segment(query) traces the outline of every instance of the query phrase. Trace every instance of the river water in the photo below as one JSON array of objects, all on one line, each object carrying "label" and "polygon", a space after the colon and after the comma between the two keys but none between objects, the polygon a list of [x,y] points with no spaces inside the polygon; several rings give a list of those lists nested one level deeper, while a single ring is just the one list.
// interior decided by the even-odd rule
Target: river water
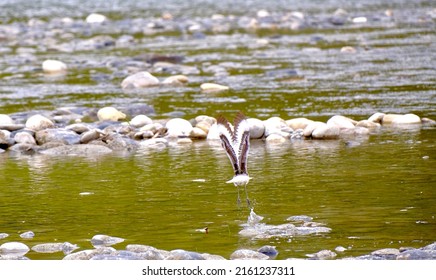
[{"label": "river water", "polygon": [[[150,117],[157,119],[178,116],[189,119],[202,114],[215,116],[219,111],[229,116],[240,109],[248,116],[262,119],[277,116],[287,119],[302,117],[323,121],[336,114],[344,115],[358,120],[367,118],[375,112],[416,114],[422,117],[436,119],[435,62],[435,5],[430,1],[295,1],[195,1],[195,6],[187,1],[71,1],[0,1],[0,113],[9,114],[19,121],[21,112],[50,111],[60,107],[120,107],[136,103],[152,105],[155,111]],[[191,145],[174,145],[159,151],[140,150],[133,153],[94,157],[57,157],[16,155],[8,152],[0,154],[0,231],[10,235],[2,241],[21,241],[30,246],[42,243],[68,241],[85,249],[91,247],[89,240],[97,233],[126,238],[125,242],[114,247],[120,249],[132,243],[145,244],[166,250],[181,249],[217,254],[227,257],[238,248],[256,249],[264,245],[276,245],[280,259],[299,257],[325,249],[334,250],[338,245],[347,248],[339,257],[362,255],[380,248],[420,247],[436,241],[436,197],[435,128],[424,126],[398,128],[386,126],[366,136],[327,141],[298,140],[279,145],[269,145],[253,139],[249,157],[250,182],[248,190],[256,211],[269,224],[283,224],[290,215],[307,215],[333,230],[329,233],[300,237],[251,240],[238,234],[249,213],[247,209],[236,204],[236,188],[225,183],[232,175],[231,167],[219,144],[213,141],[196,141]],[[137,69],[148,70],[161,79],[173,74],[186,74],[190,83],[181,87],[157,87],[136,91],[123,91],[120,86],[122,79]],[[41,64],[44,59],[60,59],[70,67],[67,75],[55,77],[42,74]],[[157,68],[146,61],[157,55],[182,58],[180,63]],[[213,82],[229,86],[229,91],[214,93],[201,92],[199,84]],[[84,20],[93,11],[108,16],[107,23],[87,25]],[[63,254],[40,254],[31,252],[26,255],[32,259],[61,259]],[[36,234],[32,240],[23,240],[17,235],[30,229]],[[340,52],[344,46],[352,46],[355,52]],[[162,13],[171,13],[172,19],[162,20]],[[208,235],[195,230],[209,227]]]}]

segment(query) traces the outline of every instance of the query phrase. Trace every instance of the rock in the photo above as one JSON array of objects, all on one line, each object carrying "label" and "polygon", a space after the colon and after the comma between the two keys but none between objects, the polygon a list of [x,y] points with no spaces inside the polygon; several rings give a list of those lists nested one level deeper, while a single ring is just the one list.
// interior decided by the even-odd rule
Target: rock
[{"label": "rock", "polygon": [[316,121],[310,124],[304,129],[303,134],[306,137],[311,137],[315,139],[334,139],[338,138],[340,133],[340,129],[338,127],[334,126],[330,126],[325,123]]},{"label": "rock", "polygon": [[107,235],[103,235],[99,234],[92,237],[91,242],[92,245],[96,248],[101,247],[105,247],[124,242],[124,239],[122,238],[109,236]]},{"label": "rock", "polygon": [[187,251],[179,249],[175,250],[170,251],[170,254],[167,258],[166,256],[166,260],[203,260],[205,259],[201,254],[194,252]]},{"label": "rock", "polygon": [[369,120],[360,120],[356,125],[356,127],[364,127],[368,129],[374,129],[379,128],[381,127],[380,123],[376,122],[373,122]]},{"label": "rock", "polygon": [[328,120],[327,123],[328,126],[335,126],[341,129],[354,129],[357,122],[349,118],[343,116],[337,115],[335,115]]},{"label": "rock", "polygon": [[[428,118],[421,118],[422,125],[423,124],[427,126],[436,126],[436,121],[432,119]],[[0,124],[0,128],[1,130],[1,126]]]},{"label": "rock", "polygon": [[3,125],[14,124],[14,122],[12,118],[8,115],[4,114],[0,114],[0,125]]},{"label": "rock", "polygon": [[69,242],[65,242],[63,243],[50,243],[38,244],[32,247],[32,250],[39,253],[53,253],[62,251],[65,254],[70,254],[70,253],[78,248],[78,246],[70,243]]},{"label": "rock", "polygon": [[88,260],[97,255],[102,255],[106,254],[108,255],[113,254],[117,251],[113,248],[109,247],[100,247],[93,250],[85,250],[70,254],[69,254],[62,259],[65,260]]},{"label": "rock", "polygon": [[200,115],[195,118],[196,125],[197,124],[203,122],[208,123],[210,126],[216,123],[217,122],[215,118],[205,115]]},{"label": "rock", "polygon": [[25,232],[21,234],[20,235],[21,238],[26,239],[31,239],[35,236],[34,232],[30,231],[26,231],[28,232]]},{"label": "rock", "polygon": [[23,243],[19,242],[6,242],[8,243],[3,243],[0,247],[0,255],[19,256],[23,256],[30,250],[28,246]]},{"label": "rock", "polygon": [[191,144],[194,142],[189,138],[184,137],[182,138],[178,138],[176,143],[179,144]]},{"label": "rock", "polygon": [[265,131],[264,133],[265,137],[267,137],[272,134],[277,134],[282,136],[283,137],[290,137],[290,132],[291,134],[292,130],[286,123],[282,118],[276,117],[271,117],[263,122],[265,127]]},{"label": "rock", "polygon": [[122,81],[121,86],[124,89],[129,89],[142,88],[156,86],[160,84],[159,80],[147,71],[143,71],[134,74],[127,77]]},{"label": "rock", "polygon": [[[393,118],[390,122],[394,125],[402,125],[417,124],[421,124],[421,120],[420,117],[414,114],[404,114],[406,115],[401,115]],[[382,123],[385,124],[385,118],[386,118],[390,115],[385,115],[385,116]]]},{"label": "rock", "polygon": [[[14,141],[17,143],[25,144],[36,145],[36,141],[35,139],[30,132],[23,131],[21,132],[17,132],[14,137]],[[1,139],[0,141],[1,143]]]},{"label": "rock", "polygon": [[264,246],[263,246],[257,250],[258,252],[266,255],[270,258],[274,258],[278,255],[278,251],[277,251],[275,246],[266,245]]},{"label": "rock", "polygon": [[233,260],[264,260],[269,259],[269,256],[266,255],[262,253],[256,251],[245,249],[241,249],[237,250],[230,255],[230,259]]},{"label": "rock", "polygon": [[126,115],[115,108],[113,107],[104,107],[99,110],[97,114],[99,121],[118,121],[118,120],[126,118]]},{"label": "rock", "polygon": [[395,257],[401,252],[397,249],[393,248],[385,248],[387,249],[383,249],[377,250],[372,252],[371,255],[377,256],[381,256],[385,259],[388,259],[392,260],[397,258]]},{"label": "rock", "polygon": [[179,118],[175,118],[170,120],[166,123],[165,128],[167,129],[168,137],[184,137],[182,136],[188,137],[193,129],[193,128],[190,122],[184,119]]},{"label": "rock", "polygon": [[345,46],[341,48],[340,51],[342,53],[356,53],[357,51],[354,47],[350,46]]},{"label": "rock", "polygon": [[345,247],[341,246],[337,246],[335,249],[335,251],[341,253],[346,251],[347,249]]},{"label": "rock", "polygon": [[13,145],[14,140],[15,139],[11,138],[11,132],[10,132],[7,130],[0,130],[0,147],[7,148]]},{"label": "rock", "polygon": [[201,128],[195,127],[191,130],[189,137],[195,139],[206,139],[207,135],[207,133],[203,130]]},{"label": "rock", "polygon": [[47,155],[56,156],[95,156],[107,154],[114,152],[109,148],[101,145],[85,144],[78,144],[80,145],[75,145],[61,146],[55,147],[40,151],[40,153]]},{"label": "rock", "polygon": [[160,138],[154,138],[146,140],[140,142],[139,144],[140,148],[151,149],[159,149],[157,150],[165,149],[167,146],[168,148],[168,142],[166,139]]},{"label": "rock", "polygon": [[265,140],[267,144],[279,144],[284,143],[288,140],[286,138],[278,134],[272,134],[267,137],[266,138]]},{"label": "rock", "polygon": [[307,256],[311,259],[325,260],[330,259],[334,259],[337,255],[336,253],[330,250],[322,250],[318,252],[313,254],[307,254]]},{"label": "rock", "polygon": [[227,86],[217,84],[213,83],[204,83],[200,85],[201,90],[205,92],[213,92],[229,90],[229,87]]},{"label": "rock", "polygon": [[207,134],[205,135],[207,135],[212,125],[209,123],[205,121],[200,121],[195,124],[195,128],[199,128],[200,129],[204,132]]},{"label": "rock", "polygon": [[384,113],[379,113],[379,112],[374,114],[368,118],[368,121],[381,124],[383,119],[385,115]]},{"label": "rock", "polygon": [[27,128],[34,131],[38,131],[49,128],[53,128],[54,127],[54,123],[49,119],[41,115],[37,114],[32,116],[27,119],[25,126]]},{"label": "rock", "polygon": [[286,123],[289,127],[293,129],[293,130],[302,129],[304,130],[309,124],[313,123],[313,121],[306,118],[296,118],[288,120],[287,119]]},{"label": "rock", "polygon": [[43,61],[42,66],[43,71],[48,74],[62,74],[66,72],[67,70],[67,66],[64,62],[57,60],[52,60],[51,59]]},{"label": "rock", "polygon": [[259,139],[263,137],[265,133],[265,127],[264,122],[258,119],[254,118],[248,118],[247,121],[250,127],[249,129],[250,131],[250,138],[253,139]]},{"label": "rock", "polygon": [[0,233],[0,239],[3,239],[8,237],[10,235],[6,233]]},{"label": "rock", "polygon": [[65,127],[65,129],[73,131],[79,134],[81,134],[90,130],[91,128],[91,126],[87,124],[83,123],[76,123],[69,125]]},{"label": "rock", "polygon": [[226,260],[225,258],[219,255],[215,255],[204,253],[200,255],[206,260]]},{"label": "rock", "polygon": [[410,249],[412,250],[407,250],[398,254],[395,259],[400,260],[436,260],[436,250],[430,250],[414,249]]},{"label": "rock", "polygon": [[92,13],[88,15],[85,20],[87,23],[94,24],[98,24],[102,23],[107,20],[107,17],[101,14],[96,13]]},{"label": "rock", "polygon": [[35,133],[35,138],[38,145],[42,145],[47,143],[50,142],[59,142],[63,143],[67,145],[79,144],[80,142],[80,136],[76,133],[70,130],[63,129],[59,128],[61,129],[48,129],[40,130]]},{"label": "rock", "polygon": [[220,140],[217,124],[213,124],[210,128],[206,139],[209,140]]},{"label": "rock", "polygon": [[138,128],[153,123],[153,122],[150,118],[145,115],[137,115],[129,122],[130,124],[131,125]]},{"label": "rock", "polygon": [[167,77],[167,78],[163,80],[162,84],[177,85],[185,85],[190,80],[184,75],[175,75],[173,76]]},{"label": "rock", "polygon": [[114,151],[126,151],[130,152],[135,150],[140,146],[137,142],[130,138],[121,135],[117,133],[113,133],[104,137],[104,140],[107,145],[107,147]]},{"label": "rock", "polygon": [[93,129],[91,130],[90,130],[81,134],[80,137],[80,143],[85,143],[85,144],[98,139],[105,134],[100,130],[98,129]]}]

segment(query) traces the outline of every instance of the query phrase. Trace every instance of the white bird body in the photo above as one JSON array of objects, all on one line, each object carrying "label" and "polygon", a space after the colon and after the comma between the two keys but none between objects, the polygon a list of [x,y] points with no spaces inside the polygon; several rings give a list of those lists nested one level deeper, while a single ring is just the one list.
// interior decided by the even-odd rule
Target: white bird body
[{"label": "white bird body", "polygon": [[247,185],[250,179],[252,178],[245,174],[239,174],[241,175],[236,175],[230,180],[225,183],[232,183],[236,186],[242,186]]}]

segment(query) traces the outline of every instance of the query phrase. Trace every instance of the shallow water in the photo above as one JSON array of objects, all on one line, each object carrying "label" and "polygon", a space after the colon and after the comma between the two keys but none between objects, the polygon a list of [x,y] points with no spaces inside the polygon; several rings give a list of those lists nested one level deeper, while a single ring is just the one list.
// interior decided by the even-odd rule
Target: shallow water
[{"label": "shallow water", "polygon": [[[230,1],[198,1],[194,8],[183,1],[147,1],[147,6],[140,6],[137,1],[88,1],[70,0],[60,4],[53,1],[28,2],[0,1],[1,26],[18,30],[17,38],[0,40],[2,59],[0,63],[0,113],[10,114],[18,119],[18,113],[69,106],[99,107],[143,103],[151,104],[156,111],[152,118],[181,116],[187,119],[203,114],[215,116],[218,111],[229,115],[241,109],[250,117],[267,118],[275,115],[287,119],[302,116],[324,121],[336,114],[364,120],[375,112],[414,113],[422,117],[436,118],[434,6],[428,1],[360,1],[358,5],[332,1],[303,1],[290,8],[287,1],[275,1],[266,8],[262,0],[234,4]],[[339,246],[349,249],[338,257],[361,255],[381,248],[420,247],[435,241],[436,224],[435,127],[392,128],[384,127],[367,137],[328,141],[296,141],[273,146],[253,140],[249,158],[250,183],[248,189],[256,211],[269,224],[282,224],[291,215],[307,215],[333,229],[327,234],[265,240],[251,240],[237,235],[249,212],[247,208],[236,206],[236,188],[225,183],[232,175],[230,163],[217,142],[198,141],[191,145],[173,145],[161,151],[140,150],[134,153],[88,158],[78,157],[18,156],[11,153],[0,154],[0,231],[11,235],[0,242],[21,241],[30,246],[42,243],[67,241],[86,249],[91,247],[89,240],[97,233],[125,238],[126,242],[113,246],[120,249],[132,243],[146,244],[162,249],[181,249],[218,254],[228,258],[235,249],[276,245],[281,259],[295,257]],[[143,54],[181,55],[190,83],[183,87],[162,87],[133,92],[122,92],[120,82],[136,64],[132,58]],[[255,17],[259,9],[267,9],[272,15],[298,11],[305,13],[308,26],[300,29],[266,27],[254,31],[239,26],[230,18]],[[69,52],[49,49],[46,37],[60,44],[92,38],[103,33],[116,39],[127,33],[136,39],[132,44]],[[171,12],[180,28],[148,34],[134,28],[160,18],[163,11]],[[216,12],[226,16],[231,28],[215,32],[205,29],[197,34],[186,31],[191,24],[207,22]],[[56,24],[56,18],[69,17],[78,21],[95,11],[108,15],[112,22],[90,28],[82,23],[71,26]],[[41,62],[48,58],[60,59],[70,66],[67,76],[49,77],[41,73]],[[328,20],[338,8],[347,9],[349,17],[368,16],[368,23],[333,26]],[[199,91],[202,82],[215,82],[230,86],[230,91],[210,94]],[[29,252],[26,256],[32,259],[61,259],[63,254],[44,254]],[[32,240],[20,240],[19,234],[29,230],[36,232]],[[357,53],[341,53],[340,48],[350,45],[356,47]],[[40,27],[28,28],[29,19],[43,20]],[[161,79],[172,74],[155,69],[153,73]],[[384,15],[387,8],[393,11],[394,17]],[[209,234],[195,231],[208,226]],[[145,20],[136,26],[134,19]]]}]

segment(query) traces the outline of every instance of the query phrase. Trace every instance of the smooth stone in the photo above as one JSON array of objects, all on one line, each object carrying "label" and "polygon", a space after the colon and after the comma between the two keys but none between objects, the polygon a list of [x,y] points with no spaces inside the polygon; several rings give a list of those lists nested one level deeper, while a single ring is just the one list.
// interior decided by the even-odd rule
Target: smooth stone
[{"label": "smooth stone", "polygon": [[423,250],[429,250],[436,251],[436,242],[433,243],[421,248]]},{"label": "smooth stone", "polygon": [[381,124],[383,119],[386,114],[378,112],[376,113],[375,113],[368,118],[368,121]]},{"label": "smooth stone", "polygon": [[287,120],[286,123],[289,127],[293,129],[293,130],[302,129],[304,130],[308,125],[314,122],[315,121],[310,120],[306,118],[295,118],[293,119]]},{"label": "smooth stone", "polygon": [[84,250],[74,253],[69,254],[64,257],[63,260],[88,260],[97,255],[106,254],[112,254],[116,252],[115,248],[109,247],[100,247],[93,250],[92,249]]},{"label": "smooth stone", "polygon": [[64,62],[57,60],[48,59],[48,60],[43,61],[42,66],[43,71],[46,73],[51,74],[62,73],[66,72],[67,68],[67,66]]},{"label": "smooth stone", "polygon": [[219,255],[210,254],[206,253],[201,254],[201,256],[206,260],[226,260],[225,258]]},{"label": "smooth stone", "polygon": [[23,256],[30,250],[28,246],[23,243],[19,242],[7,242],[0,245],[0,255],[6,255],[19,256]]},{"label": "smooth stone", "polygon": [[0,124],[0,130],[16,131],[17,130],[23,129],[26,126],[23,124]]},{"label": "smooth stone", "polygon": [[35,139],[38,144],[41,145],[45,144],[49,142],[59,142],[63,143],[67,145],[79,144],[80,142],[80,136],[76,133],[73,131],[60,128],[58,129],[48,129],[40,130],[35,133]]},{"label": "smooth stone", "polygon": [[85,144],[79,144],[77,145],[73,145],[61,146],[55,147],[40,151],[41,155],[42,154],[53,156],[95,156],[107,154],[114,152],[109,148],[101,145]]},{"label": "smooth stone", "polygon": [[107,147],[114,151],[124,151],[131,152],[135,150],[140,146],[137,142],[130,138],[119,134],[114,133],[104,137],[105,142],[107,145]]},{"label": "smooth stone", "polygon": [[258,252],[266,255],[270,258],[275,258],[278,254],[278,252],[275,246],[274,246],[267,245],[263,246],[257,250]]},{"label": "smooth stone", "polygon": [[357,51],[354,47],[350,46],[345,46],[341,48],[340,51],[342,53],[356,53]]},{"label": "smooth stone", "polygon": [[0,145],[3,146],[8,146],[6,147],[13,145],[14,143],[13,144],[14,139],[12,138],[11,137],[11,132],[7,130],[0,130]]},{"label": "smooth stone", "polygon": [[354,129],[357,122],[349,118],[343,116],[337,115],[336,115],[332,117],[327,121],[327,125],[332,126],[336,126],[340,128],[341,129]]},{"label": "smooth stone", "polygon": [[75,123],[70,125],[69,125],[65,127],[65,129],[74,131],[75,132],[79,134],[81,134],[90,130],[91,128],[92,127],[88,124],[82,123]]},{"label": "smooth stone", "polygon": [[101,121],[118,121],[118,120],[126,118],[126,115],[115,108],[113,107],[105,107],[98,110],[97,116],[100,122]]},{"label": "smooth stone", "polygon": [[8,237],[10,235],[6,233],[0,233],[0,239],[3,239]]},{"label": "smooth stone", "polygon": [[394,248],[384,248],[386,249],[381,249],[371,252],[371,255],[379,256],[383,256],[386,259],[395,259],[398,254],[400,254],[400,252],[398,249]]},{"label": "smooth stone", "polygon": [[167,258],[166,256],[166,260],[204,260],[204,257],[200,254],[196,252],[187,251],[179,249],[174,250],[170,251],[170,254]]},{"label": "smooth stone", "polygon": [[137,128],[142,127],[149,124],[153,123],[152,119],[145,115],[141,115],[143,114],[135,116],[129,123],[131,123],[129,124]]},{"label": "smooth stone", "polygon": [[49,119],[48,118],[38,114],[36,115],[34,115],[28,118],[25,125],[26,128],[36,131],[38,131],[49,128],[53,128],[54,127],[54,123]]},{"label": "smooth stone", "polygon": [[156,248],[148,245],[134,244],[129,244],[126,246],[126,250],[131,251],[137,253],[141,253],[146,252],[150,250],[157,250]]},{"label": "smooth stone", "polygon": [[289,136],[292,131],[292,130],[281,117],[272,117],[262,122],[264,123],[265,129],[264,135],[267,137],[272,134],[277,134],[281,135],[285,138],[288,134]]},{"label": "smooth stone", "polygon": [[200,115],[196,117],[195,116],[195,121],[197,124],[203,122],[205,122],[209,124],[210,126],[216,123],[216,118],[205,115]]},{"label": "smooth stone", "polygon": [[200,121],[195,124],[195,128],[199,128],[200,129],[206,133],[206,137],[212,125],[209,122],[205,121]]},{"label": "smooth stone", "polygon": [[193,128],[190,122],[184,119],[180,118],[175,118],[170,120],[166,123],[165,128],[167,129],[168,137],[178,137],[189,136]]},{"label": "smooth stone", "polygon": [[14,137],[14,141],[17,143],[26,144],[36,145],[36,141],[34,137],[28,132],[23,131],[21,132],[17,132]]},{"label": "smooth stone", "polygon": [[[432,119],[428,118],[424,118],[426,117],[422,118],[421,119],[422,124],[429,126],[436,126],[436,121]],[[0,124],[0,128],[1,130],[1,126]]]},{"label": "smooth stone", "polygon": [[382,119],[381,122],[382,125],[391,124],[393,123],[395,119],[399,118],[403,115],[399,114],[385,114]]},{"label": "smooth stone", "polygon": [[229,87],[227,86],[222,85],[213,83],[204,83],[200,85],[201,90],[205,92],[213,92],[229,90]]},{"label": "smooth stone", "polygon": [[97,129],[94,129],[87,131],[81,134],[80,137],[80,143],[84,143],[85,144],[98,139],[103,135],[103,132],[101,130]]},{"label": "smooth stone", "polygon": [[91,242],[92,245],[96,248],[101,247],[105,247],[124,242],[125,239],[117,237],[114,237],[106,235],[99,234],[92,237]]},{"label": "smooth stone", "polygon": [[[421,118],[418,116],[414,114],[405,114],[394,118],[391,123],[394,125],[400,125],[417,124],[421,124]],[[386,115],[383,119],[383,125],[385,122],[385,118],[390,115]]]},{"label": "smooth stone", "polygon": [[165,149],[169,145],[167,140],[162,138],[154,138],[150,139],[144,140],[140,142],[139,143],[140,148],[153,149],[159,149],[157,150]]},{"label": "smooth stone", "polygon": [[35,147],[37,147],[36,145],[30,144],[26,144],[18,143],[8,148],[9,151],[14,152],[21,154],[25,154],[30,155],[35,153]]},{"label": "smooth stone", "polygon": [[313,254],[307,254],[307,256],[311,259],[326,260],[330,259],[334,259],[337,255],[336,253],[330,250],[322,250],[318,252]]},{"label": "smooth stone", "polygon": [[[311,133],[311,137],[315,139],[334,139],[338,138],[340,133],[340,129],[338,127],[334,126],[330,126],[324,123],[320,122],[315,122],[315,127]],[[304,134],[306,137],[306,130],[310,130],[312,125],[310,125],[305,129]]]},{"label": "smooth stone", "polygon": [[379,128],[381,127],[380,123],[376,122],[373,122],[369,120],[360,120],[356,125],[356,127],[364,127],[370,129],[374,129]]},{"label": "smooth stone", "polygon": [[0,125],[3,125],[14,124],[14,122],[12,118],[8,115],[4,114],[0,114]]},{"label": "smooth stone", "polygon": [[97,23],[102,23],[107,20],[107,17],[101,14],[96,13],[92,13],[88,15],[85,20],[86,22],[92,24]]},{"label": "smooth stone", "polygon": [[129,89],[142,88],[156,86],[160,84],[159,79],[154,76],[148,72],[146,71],[142,71],[131,75],[127,77],[122,81],[121,86],[124,89]]},{"label": "smooth stone", "polygon": [[249,125],[250,134],[250,138],[253,139],[258,139],[262,138],[265,133],[265,127],[264,122],[258,119],[254,118],[248,118],[247,121]]},{"label": "smooth stone", "polygon": [[367,22],[367,18],[363,16],[359,17],[354,17],[352,20],[353,23],[365,23]]},{"label": "smooth stone", "polygon": [[26,239],[30,239],[34,237],[35,236],[34,232],[30,231],[26,231],[28,232],[25,232],[21,234],[20,235],[21,238]]},{"label": "smooth stone", "polygon": [[161,131],[165,130],[165,128],[161,123],[155,122],[156,123],[151,123],[144,126],[139,129],[139,131],[150,131],[154,134],[160,131]]},{"label": "smooth stone", "polygon": [[202,128],[194,127],[191,132],[189,136],[190,138],[197,139],[206,139],[207,135],[207,134],[204,130],[200,129]]},{"label": "smooth stone", "polygon": [[179,144],[191,144],[194,142],[189,138],[184,137],[182,138],[178,138],[176,143]]},{"label": "smooth stone", "polygon": [[337,246],[335,249],[335,251],[341,253],[346,251],[347,249],[345,247],[341,246]]},{"label": "smooth stone", "polygon": [[395,259],[398,260],[436,260],[436,250],[430,250],[414,249],[410,249],[412,250],[407,250],[398,254]]},{"label": "smooth stone", "polygon": [[352,130],[354,135],[367,135],[371,132],[370,131],[368,128],[364,127],[359,127],[357,126]]},{"label": "smooth stone", "polygon": [[63,253],[68,254],[70,253],[78,248],[80,248],[76,245],[68,242],[63,242],[65,243],[50,243],[38,244],[32,247],[31,250],[40,253],[46,253],[65,252]]},{"label": "smooth stone", "polygon": [[286,138],[278,134],[269,134],[271,135],[267,136],[265,140],[267,144],[279,144],[284,143],[288,140]]},{"label": "smooth stone", "polygon": [[162,81],[162,84],[177,85],[185,85],[189,80],[187,76],[183,75],[174,75],[169,77],[168,77]]},{"label": "smooth stone", "polygon": [[266,260],[270,257],[264,254],[253,250],[244,249],[240,249],[235,251],[230,255],[230,259],[233,260]]}]

